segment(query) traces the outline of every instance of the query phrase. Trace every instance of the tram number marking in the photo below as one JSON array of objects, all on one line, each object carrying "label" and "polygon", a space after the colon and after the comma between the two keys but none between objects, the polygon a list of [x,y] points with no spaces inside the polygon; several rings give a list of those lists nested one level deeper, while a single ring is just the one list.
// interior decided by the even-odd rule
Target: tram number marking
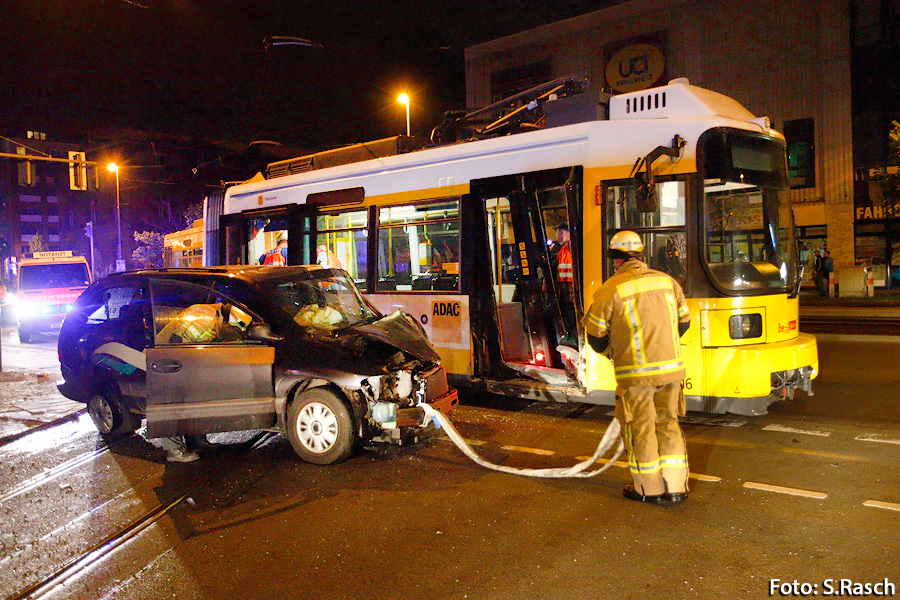
[{"label": "tram number marking", "polygon": [[692,390],[693,388],[693,384],[691,380],[691,378],[686,378],[681,381],[681,386],[683,390]]}]

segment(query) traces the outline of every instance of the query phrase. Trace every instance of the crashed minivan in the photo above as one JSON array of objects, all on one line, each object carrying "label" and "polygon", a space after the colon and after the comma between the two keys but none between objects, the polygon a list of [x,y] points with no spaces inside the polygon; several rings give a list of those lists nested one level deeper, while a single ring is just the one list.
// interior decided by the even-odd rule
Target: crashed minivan
[{"label": "crashed minivan", "polygon": [[82,294],[60,328],[59,353],[63,382],[58,386],[65,397],[85,403],[98,430],[104,434],[133,433],[146,417],[147,437],[167,437],[229,431],[279,428],[302,460],[326,465],[347,458],[359,443],[411,441],[429,427],[416,405],[426,402],[446,413],[457,405],[457,392],[448,385],[446,373],[419,323],[402,312],[383,315],[364,299],[346,271],[315,266],[267,267],[238,266],[188,269],[150,269],[114,274],[94,283]]}]

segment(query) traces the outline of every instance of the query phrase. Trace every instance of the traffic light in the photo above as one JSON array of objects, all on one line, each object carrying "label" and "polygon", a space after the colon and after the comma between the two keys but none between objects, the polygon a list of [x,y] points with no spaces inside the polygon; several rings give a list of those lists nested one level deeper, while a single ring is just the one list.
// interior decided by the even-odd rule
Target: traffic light
[{"label": "traffic light", "polygon": [[[18,168],[18,180],[19,186],[28,187],[33,187],[36,183],[36,179],[35,166],[33,162],[28,160],[19,161]],[[16,150],[17,154],[23,155],[27,155],[27,152],[25,148],[21,146],[17,146]]]},{"label": "traffic light", "polygon": [[85,226],[84,233],[86,237],[91,238],[93,237],[92,224],[92,222],[88,221]]},{"label": "traffic light", "polygon": [[69,171],[70,189],[75,190],[87,190],[87,172],[85,163],[86,157],[85,152],[69,151],[69,160],[74,161],[69,163]]}]

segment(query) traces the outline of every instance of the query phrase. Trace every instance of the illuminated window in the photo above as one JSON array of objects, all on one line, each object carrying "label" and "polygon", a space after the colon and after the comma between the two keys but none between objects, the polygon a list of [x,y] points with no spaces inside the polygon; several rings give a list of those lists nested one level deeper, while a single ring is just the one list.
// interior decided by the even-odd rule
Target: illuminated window
[{"label": "illuminated window", "polygon": [[457,291],[459,276],[459,203],[457,198],[433,203],[380,208],[378,235],[378,290],[396,290],[400,291],[423,290]]},{"label": "illuminated window", "polygon": [[322,214],[317,217],[316,226],[317,233],[316,244],[316,262],[325,267],[345,269],[354,279],[359,288],[365,292],[368,257],[367,247],[368,239],[367,231],[368,217],[366,209],[332,214]]}]

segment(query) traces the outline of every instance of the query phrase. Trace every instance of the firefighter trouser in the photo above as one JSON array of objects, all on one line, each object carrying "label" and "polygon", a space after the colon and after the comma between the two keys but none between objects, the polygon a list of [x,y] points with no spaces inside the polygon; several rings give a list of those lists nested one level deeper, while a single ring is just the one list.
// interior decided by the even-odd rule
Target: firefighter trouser
[{"label": "firefighter trouser", "polygon": [[623,437],[635,489],[645,495],[657,495],[665,493],[680,493],[688,491],[688,462],[684,436],[678,422],[678,414],[683,412],[683,394],[679,381],[661,386],[635,386],[625,388],[624,395],[616,398],[616,415],[622,425]]}]

